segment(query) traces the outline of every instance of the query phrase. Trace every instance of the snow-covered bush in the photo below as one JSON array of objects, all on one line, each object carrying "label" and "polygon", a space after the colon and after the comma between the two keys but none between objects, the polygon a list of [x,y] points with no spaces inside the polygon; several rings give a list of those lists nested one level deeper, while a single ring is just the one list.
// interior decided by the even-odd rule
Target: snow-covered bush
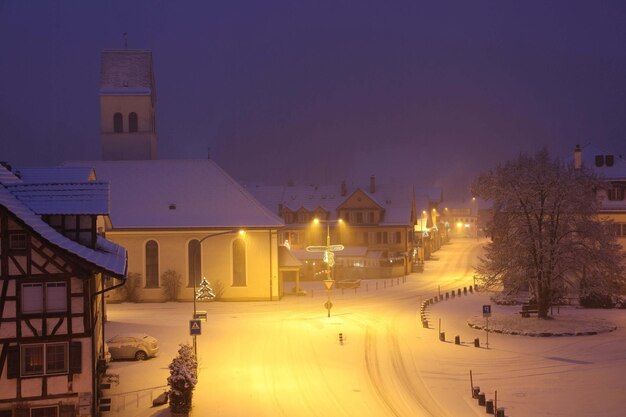
[{"label": "snow-covered bush", "polygon": [[191,346],[187,344],[181,344],[178,353],[169,366],[170,374],[167,380],[170,389],[168,393],[169,397],[170,408],[173,413],[188,413],[191,409],[193,391],[197,382],[197,362]]},{"label": "snow-covered bush", "polygon": [[135,302],[139,301],[140,295],[140,290],[142,282],[142,278],[141,274],[133,272],[129,272],[126,278],[124,285],[120,287],[116,290],[117,296],[122,301],[128,301]]},{"label": "snow-covered bush", "polygon": [[180,274],[176,271],[172,269],[168,269],[163,273],[161,277],[162,289],[166,300],[170,301],[174,301],[178,298],[178,294],[182,286],[182,278]]}]

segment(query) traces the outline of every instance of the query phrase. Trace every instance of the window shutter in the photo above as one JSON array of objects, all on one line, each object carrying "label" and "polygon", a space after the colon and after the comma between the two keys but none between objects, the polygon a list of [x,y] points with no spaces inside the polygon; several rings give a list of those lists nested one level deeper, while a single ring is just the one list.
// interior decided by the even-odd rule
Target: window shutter
[{"label": "window shutter", "polygon": [[9,346],[7,349],[7,379],[13,379],[19,377],[20,369],[20,363],[19,346],[15,345],[16,346]]},{"label": "window shutter", "polygon": [[70,362],[70,373],[82,373],[82,342],[71,342],[70,345],[70,356],[69,354]]}]

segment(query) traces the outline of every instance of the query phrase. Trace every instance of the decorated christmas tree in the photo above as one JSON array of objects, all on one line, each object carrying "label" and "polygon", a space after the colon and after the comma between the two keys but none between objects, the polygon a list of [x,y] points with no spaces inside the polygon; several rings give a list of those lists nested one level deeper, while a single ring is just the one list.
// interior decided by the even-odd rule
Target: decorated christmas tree
[{"label": "decorated christmas tree", "polygon": [[196,300],[200,301],[213,300],[216,296],[213,290],[210,285],[210,284],[205,277],[203,277],[199,287],[196,291]]}]

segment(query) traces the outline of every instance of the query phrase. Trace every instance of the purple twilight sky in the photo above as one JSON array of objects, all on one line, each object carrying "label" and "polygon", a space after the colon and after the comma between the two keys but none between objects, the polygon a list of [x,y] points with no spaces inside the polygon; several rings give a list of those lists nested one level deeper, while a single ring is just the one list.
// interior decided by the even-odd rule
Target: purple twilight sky
[{"label": "purple twilight sky", "polygon": [[533,152],[546,145],[554,155],[567,155],[578,144],[592,143],[612,153],[626,155],[626,5],[623,1],[454,1],[192,1],[0,1],[0,159],[16,165],[53,165],[65,160],[100,159],[98,86],[101,49],[123,47],[123,33],[128,32],[128,48],[152,48],[157,86],[157,123],[160,158],[204,158],[211,147],[211,157],[236,179],[269,183],[303,182],[324,183],[367,178],[373,174],[382,179],[406,179],[421,185],[442,185],[450,197],[460,197],[475,174],[523,151]]}]

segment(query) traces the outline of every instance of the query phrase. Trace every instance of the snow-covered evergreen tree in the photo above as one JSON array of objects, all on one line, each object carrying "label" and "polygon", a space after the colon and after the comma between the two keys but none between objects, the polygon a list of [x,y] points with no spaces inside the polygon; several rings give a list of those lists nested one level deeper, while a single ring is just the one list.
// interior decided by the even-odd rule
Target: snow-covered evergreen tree
[{"label": "snow-covered evergreen tree", "polygon": [[191,409],[193,391],[197,382],[197,362],[194,356],[192,347],[187,344],[181,344],[178,353],[169,366],[170,371],[170,375],[167,380],[170,387],[169,394],[169,401],[172,412],[177,413],[188,413]]}]

